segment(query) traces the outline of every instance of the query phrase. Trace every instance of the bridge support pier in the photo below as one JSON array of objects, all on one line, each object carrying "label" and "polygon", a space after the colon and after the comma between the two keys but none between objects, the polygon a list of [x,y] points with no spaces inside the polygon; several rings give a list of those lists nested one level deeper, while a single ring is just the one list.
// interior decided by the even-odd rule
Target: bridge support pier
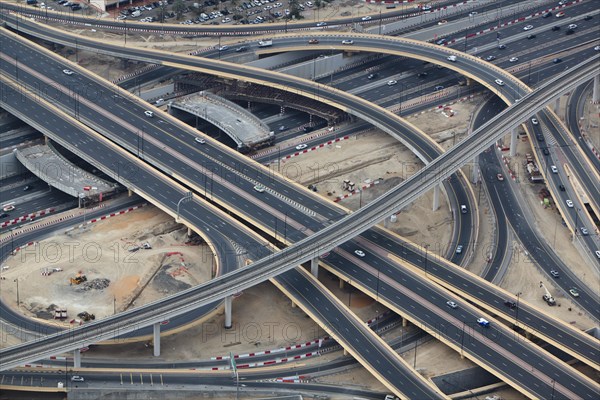
[{"label": "bridge support pier", "polygon": [[316,257],[311,260],[311,273],[314,277],[318,279],[319,264],[319,260],[318,257]]},{"label": "bridge support pier", "polygon": [[132,197],[134,194],[134,192],[130,189],[128,189],[128,197]]},{"label": "bridge support pier", "polygon": [[513,157],[516,156],[516,151],[518,135],[518,131],[517,128],[513,128],[512,133],[511,131],[510,151],[509,155]]},{"label": "bridge support pier", "polygon": [[440,186],[439,184],[435,186],[433,190],[433,204],[432,209],[433,211],[437,211],[439,209],[440,195]]},{"label": "bridge support pier", "polygon": [[339,289],[343,289],[345,286],[345,281],[341,279],[339,281]]},{"label": "bridge support pier", "polygon": [[596,104],[600,102],[600,75],[596,75],[594,78],[593,85],[592,103]]},{"label": "bridge support pier", "polygon": [[192,236],[192,231],[190,227],[188,227],[187,230],[187,236],[188,238]]},{"label": "bridge support pier", "polygon": [[554,112],[557,113],[559,112],[560,104],[561,97],[560,96],[555,99],[554,110]]},{"label": "bridge support pier", "polygon": [[76,349],[75,351],[74,349],[74,359],[73,357],[74,363],[74,368],[81,368],[81,354],[80,349]]},{"label": "bridge support pier", "polygon": [[408,322],[409,322],[406,318],[402,317],[402,327],[406,327],[408,326]]},{"label": "bridge support pier", "polygon": [[349,354],[347,350],[344,348],[343,351],[343,355],[346,356]]},{"label": "bridge support pier", "polygon": [[160,356],[160,323],[154,323],[153,326],[153,353],[154,357],[156,357]]},{"label": "bridge support pier", "polygon": [[476,183],[480,180],[479,171],[479,165],[478,167],[479,157],[477,156],[470,162],[472,162],[471,171],[471,175],[472,183]]},{"label": "bridge support pier", "polygon": [[225,329],[230,329],[232,326],[232,296],[228,296],[224,299],[225,303],[225,326],[224,324]]}]

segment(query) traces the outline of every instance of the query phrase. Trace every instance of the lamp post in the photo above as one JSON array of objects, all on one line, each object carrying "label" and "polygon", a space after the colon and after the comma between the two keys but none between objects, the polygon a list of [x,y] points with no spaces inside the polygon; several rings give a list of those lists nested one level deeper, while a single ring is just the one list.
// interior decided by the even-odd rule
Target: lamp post
[{"label": "lamp post", "polygon": [[185,201],[189,201],[193,199],[193,193],[191,192],[186,192],[184,196],[178,201],[177,206],[176,222],[179,222],[180,210],[180,204]]},{"label": "lamp post", "polygon": [[16,295],[17,307],[21,306],[20,305],[19,290],[19,281],[17,277],[14,281],[16,284]]},{"label": "lamp post", "polygon": [[517,326],[518,322],[518,318],[519,306],[520,296],[522,293],[523,292],[519,292],[518,294],[517,292],[517,302],[516,306],[515,321],[515,326]]},{"label": "lamp post", "polygon": [[462,360],[463,356],[464,343],[465,329],[466,323],[467,322],[463,321],[463,325],[461,339],[461,350],[460,355]]},{"label": "lamp post", "polygon": [[425,272],[425,276],[427,276],[428,257],[428,249],[430,245],[428,244],[427,244],[424,246],[425,250],[425,263],[424,268]]},{"label": "lamp post", "polygon": [[14,229],[16,228],[12,227],[14,228],[10,228],[11,236],[11,253],[14,253]]}]

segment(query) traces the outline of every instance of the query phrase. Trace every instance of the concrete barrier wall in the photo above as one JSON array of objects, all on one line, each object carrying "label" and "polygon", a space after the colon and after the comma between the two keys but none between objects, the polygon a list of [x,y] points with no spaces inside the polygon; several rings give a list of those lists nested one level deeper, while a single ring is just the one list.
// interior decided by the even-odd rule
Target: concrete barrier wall
[{"label": "concrete barrier wall", "polygon": [[144,100],[159,98],[163,97],[170,93],[174,93],[174,83],[169,83],[171,84],[167,84],[147,90],[145,90],[140,93],[140,97]]},{"label": "concrete barrier wall", "polygon": [[17,159],[14,153],[13,152],[0,156],[0,179],[4,179],[13,176],[21,174],[26,172],[27,170]]}]

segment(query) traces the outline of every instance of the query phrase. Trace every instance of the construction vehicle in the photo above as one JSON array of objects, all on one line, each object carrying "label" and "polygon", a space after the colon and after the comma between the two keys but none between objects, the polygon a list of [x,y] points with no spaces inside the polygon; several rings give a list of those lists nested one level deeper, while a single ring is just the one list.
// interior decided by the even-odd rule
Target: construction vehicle
[{"label": "construction vehicle", "polygon": [[95,315],[93,314],[91,314],[86,311],[85,311],[78,314],[76,315],[82,320],[86,322],[91,320],[95,320]]},{"label": "construction vehicle", "polygon": [[86,281],[87,281],[87,277],[81,271],[79,272],[78,272],[74,278],[70,278],[70,284],[73,285],[73,284],[78,285]]},{"label": "construction vehicle", "polygon": [[545,292],[542,297],[545,302],[550,306],[552,306],[556,305],[556,301],[543,283],[544,282],[540,282],[540,288],[543,288]]}]

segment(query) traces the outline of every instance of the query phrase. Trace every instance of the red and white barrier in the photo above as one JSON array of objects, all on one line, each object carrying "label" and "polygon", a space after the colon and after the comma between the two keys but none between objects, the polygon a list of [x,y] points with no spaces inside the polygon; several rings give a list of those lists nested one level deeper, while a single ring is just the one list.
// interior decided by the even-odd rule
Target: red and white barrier
[{"label": "red and white barrier", "polygon": [[18,218],[13,219],[3,222],[0,226],[0,228],[3,228],[7,226],[16,224],[20,222],[31,220],[36,219],[34,218],[40,217],[53,212],[55,211],[55,208],[50,208],[43,210],[32,213],[18,217]]},{"label": "red and white barrier", "polygon": [[[311,341],[295,345],[268,350],[243,354],[234,355],[234,359],[245,358],[280,353],[303,348],[315,345],[322,343],[326,340],[330,339],[329,337],[325,337],[320,339],[316,339]],[[227,360],[231,357],[227,355],[223,356],[211,357],[211,360]]]},{"label": "red and white barrier", "polygon": [[141,204],[141,205],[130,207],[128,209],[106,215],[99,218],[95,218],[90,220],[85,223],[89,224],[102,221],[110,218],[115,216],[122,215],[137,209],[141,208],[147,204]]}]

